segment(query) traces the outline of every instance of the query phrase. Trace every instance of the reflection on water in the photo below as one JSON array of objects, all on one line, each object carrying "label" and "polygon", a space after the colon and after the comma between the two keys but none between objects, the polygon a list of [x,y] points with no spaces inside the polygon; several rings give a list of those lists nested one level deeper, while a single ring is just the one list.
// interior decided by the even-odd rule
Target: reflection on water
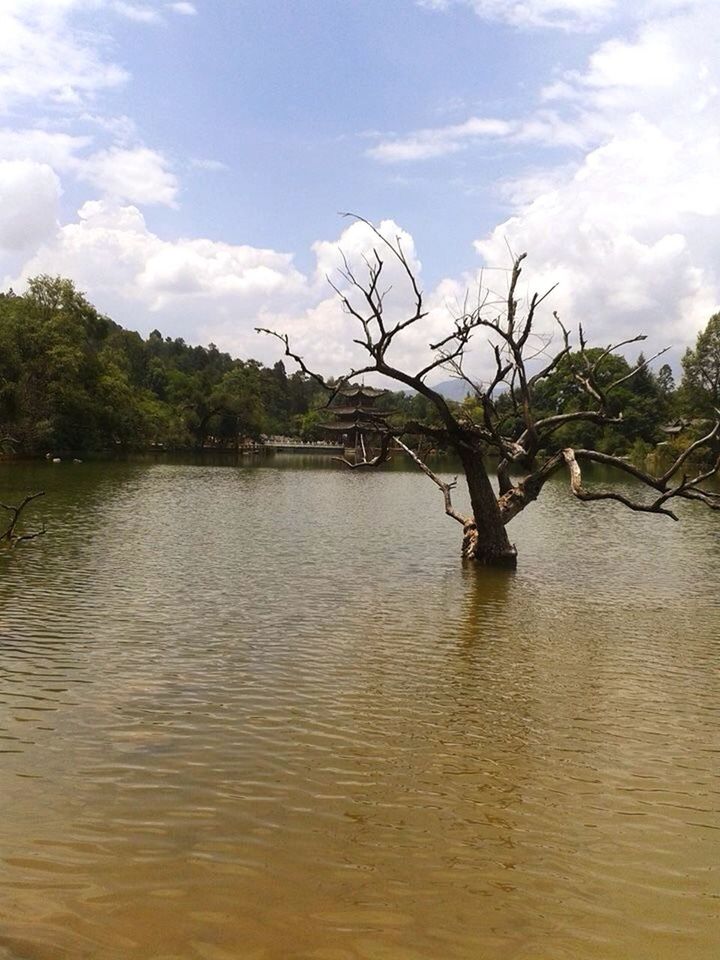
[{"label": "reflection on water", "polygon": [[718,518],[688,509],[682,523],[572,502],[562,482],[512,526],[521,553],[518,572],[482,572],[460,566],[457,526],[443,517],[435,488],[415,472],[356,473],[277,459],[275,467],[91,464],[2,468],[4,489],[47,488],[43,509],[51,535],[0,559],[0,958],[59,958],[391,960],[557,960],[704,960],[717,956],[720,846]]}]

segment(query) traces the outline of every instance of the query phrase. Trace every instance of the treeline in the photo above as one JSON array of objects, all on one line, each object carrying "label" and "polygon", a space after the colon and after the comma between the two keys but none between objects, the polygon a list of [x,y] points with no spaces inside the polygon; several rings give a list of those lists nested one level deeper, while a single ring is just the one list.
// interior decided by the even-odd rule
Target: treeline
[{"label": "treeline", "polygon": [[0,295],[0,431],[18,452],[85,451],[113,448],[142,449],[158,444],[169,449],[201,447],[210,441],[233,445],[239,437],[258,438],[264,433],[288,433],[301,429],[309,410],[320,402],[317,385],[298,373],[288,376],[281,362],[270,369],[253,360],[241,361],[213,346],[195,347],[153,331],[147,338],[125,329],[99,313],[68,279],[40,276],[30,281],[25,295]]},{"label": "treeline", "polygon": [[[170,449],[234,444],[274,433],[321,439],[326,397],[315,381],[296,371],[289,376],[282,362],[267,368],[257,361],[236,359],[214,347],[192,346],[154,331],[146,338],[125,329],[98,312],[68,279],[40,276],[30,281],[25,295],[0,294],[0,432],[17,452],[32,454],[60,451],[88,451],[112,448],[145,449],[155,445]],[[656,374],[646,366],[611,393],[610,414],[622,414],[622,422],[600,426],[586,423],[565,426],[553,436],[553,444],[591,447],[611,453],[642,454],[660,442],[675,442],[662,428],[679,420],[683,445],[720,406],[720,314],[713,316],[683,360],[683,381],[676,387],[670,367],[664,364]],[[571,356],[535,388],[534,403],[537,417],[587,408],[587,395],[573,377]],[[409,419],[432,423],[436,410],[423,396],[388,392],[378,404],[398,426]],[[612,355],[602,364],[601,383],[609,384],[630,373],[631,367],[621,355]],[[499,399],[500,410],[509,420],[518,416],[507,393]],[[476,400],[469,395],[462,405],[470,418],[482,417]],[[587,351],[591,359],[602,351]]]}]

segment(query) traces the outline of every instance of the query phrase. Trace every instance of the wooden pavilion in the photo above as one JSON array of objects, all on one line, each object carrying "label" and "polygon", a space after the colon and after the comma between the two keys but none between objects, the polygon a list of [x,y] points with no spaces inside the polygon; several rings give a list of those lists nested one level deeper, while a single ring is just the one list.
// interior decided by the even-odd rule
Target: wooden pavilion
[{"label": "wooden pavilion", "polygon": [[332,419],[322,425],[334,441],[344,446],[346,450],[352,450],[357,458],[361,456],[366,457],[369,450],[379,445],[380,430],[386,426],[385,419],[388,411],[377,411],[374,406],[378,398],[385,394],[386,390],[355,384],[349,384],[340,389],[327,411]]}]

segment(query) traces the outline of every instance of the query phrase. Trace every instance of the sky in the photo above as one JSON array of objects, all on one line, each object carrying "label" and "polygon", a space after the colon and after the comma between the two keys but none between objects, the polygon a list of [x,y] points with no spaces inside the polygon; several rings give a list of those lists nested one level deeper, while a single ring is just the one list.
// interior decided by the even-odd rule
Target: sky
[{"label": "sky", "polygon": [[[255,332],[257,325],[285,331],[312,367],[338,375],[360,360],[352,320],[344,315],[327,277],[340,286],[341,251],[359,273],[377,240],[365,224],[340,217],[347,210],[372,220],[389,239],[399,237],[424,290],[429,316],[394,347],[393,362],[420,369],[428,347],[483,286],[502,296],[513,254],[528,252],[521,294],[557,285],[538,328],[550,334],[554,309],[571,328],[581,322],[591,342],[604,345],[638,333],[648,334],[647,353],[668,345],[673,367],[720,303],[720,27],[716,0],[235,0],[3,0],[0,4],[0,285],[22,291],[28,278],[41,273],[69,276],[99,309],[129,328],[218,345],[237,356],[275,362],[280,344]],[[388,315],[402,317],[412,304],[401,273],[389,262]],[[469,372],[482,377],[489,355],[479,339],[468,357]]]}]

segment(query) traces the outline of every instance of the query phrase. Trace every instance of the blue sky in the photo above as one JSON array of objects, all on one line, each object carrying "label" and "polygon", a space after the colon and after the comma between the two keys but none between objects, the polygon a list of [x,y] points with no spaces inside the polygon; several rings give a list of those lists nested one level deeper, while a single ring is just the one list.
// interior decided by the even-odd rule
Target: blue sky
[{"label": "blue sky", "polygon": [[[89,18],[98,31],[113,27],[113,53],[133,77],[105,101],[115,113],[132,116],[143,139],[180,165],[206,159],[228,165],[224,176],[193,166],[183,172],[177,211],[155,210],[149,221],[167,237],[184,233],[297,251],[298,260],[310,264],[312,241],[338,229],[337,211],[353,209],[374,220],[390,216],[424,239],[423,250],[432,275],[439,277],[471,259],[471,244],[479,230],[489,229],[508,208],[491,188],[497,179],[521,169],[526,159],[517,151],[485,145],[470,154],[425,164],[421,170],[394,169],[372,162],[366,154],[378,135],[462,121],[469,112],[513,117],[523,110],[522,96],[535,96],[538,86],[532,75],[546,76],[548,54],[569,65],[582,64],[582,51],[596,40],[551,30],[540,47],[536,33],[483,20],[463,6],[451,15],[419,6],[412,0],[324,0],[212,2],[196,4],[197,16],[170,18],[142,29],[131,19],[110,21],[102,8]],[[64,214],[72,217],[79,193],[66,197]]]},{"label": "blue sky", "polygon": [[[100,308],[128,326],[217,343],[241,355],[273,359],[274,347],[254,334],[256,324],[285,327],[326,371],[352,362],[347,326],[323,278],[338,265],[337,246],[360,258],[372,242],[367,229],[338,219],[338,210],[353,210],[404,236],[432,308],[425,329],[403,347],[401,361],[413,364],[467,290],[489,280],[502,287],[510,249],[527,249],[529,284],[561,283],[553,304],[571,324],[579,320],[602,341],[644,329],[658,347],[672,343],[674,360],[717,306],[720,131],[718,106],[720,29],[712,0],[637,0],[631,7],[612,0],[235,0],[5,0],[0,11],[0,268],[6,286],[41,272],[69,274]],[[401,284],[390,308],[403,312]]]}]

